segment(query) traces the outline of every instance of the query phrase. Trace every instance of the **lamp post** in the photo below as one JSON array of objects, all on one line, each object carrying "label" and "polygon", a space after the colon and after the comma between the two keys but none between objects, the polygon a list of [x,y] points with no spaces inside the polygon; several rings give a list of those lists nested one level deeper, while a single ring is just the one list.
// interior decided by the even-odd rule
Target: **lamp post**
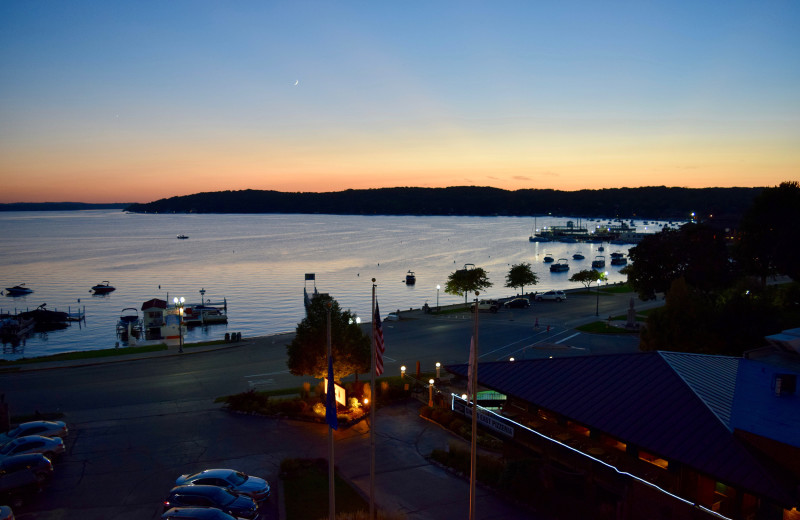
[{"label": "lamp post", "polygon": [[441,364],[440,362],[436,362],[436,378],[439,379],[440,379],[440,372]]},{"label": "lamp post", "polygon": [[433,397],[434,379],[429,379],[429,404],[428,402],[429,407],[433,407]]},{"label": "lamp post", "polygon": [[406,365],[405,367],[404,365],[400,367],[401,373],[401,379],[404,379],[406,372]]},{"label": "lamp post", "polygon": [[437,313],[439,310],[439,296],[440,286],[438,283],[436,287],[437,291],[437,300],[436,307]]},{"label": "lamp post", "polygon": [[596,300],[597,300],[596,305],[596,316],[599,317],[599,289],[601,282],[605,279],[606,279],[608,273],[606,272],[605,272],[600,275],[600,277],[597,281]]},{"label": "lamp post", "polygon": [[179,318],[179,353],[183,353],[182,328],[182,322],[184,306],[185,298],[183,297],[174,297],[173,301],[178,312]]}]

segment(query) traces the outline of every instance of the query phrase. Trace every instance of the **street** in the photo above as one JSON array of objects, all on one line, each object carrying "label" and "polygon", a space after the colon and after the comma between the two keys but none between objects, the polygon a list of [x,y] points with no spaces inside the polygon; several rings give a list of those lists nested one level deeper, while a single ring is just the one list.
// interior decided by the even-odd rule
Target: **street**
[{"label": "street", "polygon": [[[20,519],[159,518],[162,500],[179,474],[211,467],[231,467],[266,478],[276,486],[280,461],[288,457],[325,457],[325,425],[228,414],[213,399],[251,388],[284,388],[317,381],[289,374],[285,364],[286,346],[292,334],[251,339],[229,348],[152,356],[144,359],[73,366],[45,364],[0,374],[0,385],[13,415],[60,412],[71,429],[65,457],[55,462],[55,477],[45,490],[15,512]],[[637,350],[638,335],[594,335],[579,333],[572,327],[596,319],[596,296],[571,294],[567,303],[537,303],[529,309],[502,309],[495,314],[480,313],[479,353],[482,361],[544,356],[598,354]],[[402,419],[387,419],[399,411],[381,410],[377,424],[378,456],[391,458],[391,469],[382,470],[386,477],[405,468],[404,479],[394,479],[378,492],[379,506],[404,512],[408,518],[463,518],[465,512],[452,504],[442,508],[448,498],[459,505],[466,483],[429,464],[424,457],[433,447],[446,448],[450,434],[419,419],[413,410],[402,410]],[[444,365],[467,362],[473,320],[469,312],[434,315],[406,311],[399,321],[384,323],[386,374],[398,374],[401,364],[413,370],[418,360],[423,370],[432,371],[437,360]],[[335,433],[342,452],[336,458],[340,471],[364,490],[368,490],[367,421],[353,428]],[[631,295],[601,295],[601,319],[625,313]],[[486,492],[478,518],[515,518],[520,513],[509,508],[508,517],[496,514],[508,506]],[[418,491],[406,490],[418,504],[404,499],[403,486],[419,485],[419,479],[432,479],[440,502]],[[265,518],[278,518],[276,490],[265,510]],[[407,482],[409,467],[422,473]]]}]

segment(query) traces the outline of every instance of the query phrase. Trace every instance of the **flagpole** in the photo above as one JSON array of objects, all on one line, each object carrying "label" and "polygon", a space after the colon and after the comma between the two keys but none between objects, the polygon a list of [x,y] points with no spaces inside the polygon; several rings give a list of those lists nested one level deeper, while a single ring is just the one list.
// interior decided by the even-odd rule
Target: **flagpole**
[{"label": "flagpole", "polygon": [[[335,490],[334,449],[333,426],[329,423],[328,441],[329,441],[329,519],[335,520]],[[326,302],[327,314],[327,354],[329,362],[329,372],[328,376],[331,380],[333,376],[331,368],[332,364],[331,318],[331,313],[332,301]],[[330,403],[331,397],[330,393],[334,388],[334,384],[330,380],[328,383],[328,394],[325,399]],[[334,396],[333,407],[337,406],[336,405]]]},{"label": "flagpole", "polygon": [[469,520],[475,520],[476,479],[477,461],[477,422],[478,417],[477,398],[477,372],[478,350],[478,298],[479,293],[477,290],[474,305],[473,341],[472,358],[470,361],[471,381],[470,395],[472,402],[472,427],[471,431],[470,476],[469,507]]},{"label": "flagpole", "polygon": [[372,323],[371,346],[371,368],[370,366],[371,380],[370,425],[370,492],[369,515],[369,520],[375,520],[375,421],[375,411],[377,402],[376,379],[376,358],[377,354],[375,329],[376,327],[375,313],[376,291],[375,278],[372,278]]}]

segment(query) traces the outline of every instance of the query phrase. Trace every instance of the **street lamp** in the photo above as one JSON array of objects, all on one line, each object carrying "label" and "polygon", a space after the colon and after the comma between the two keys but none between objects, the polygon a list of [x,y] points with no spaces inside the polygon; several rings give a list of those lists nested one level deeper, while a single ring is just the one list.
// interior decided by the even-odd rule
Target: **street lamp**
[{"label": "street lamp", "polygon": [[401,379],[405,377],[406,369],[406,365],[405,367],[404,365],[400,367],[401,373]]},{"label": "street lamp", "polygon": [[436,378],[439,379],[440,377],[440,372],[441,364],[440,362],[436,362]]},{"label": "street lamp", "polygon": [[182,327],[185,297],[174,297],[173,301],[178,312],[179,318],[179,353],[183,353]]},{"label": "street lamp", "polygon": [[433,405],[433,395],[434,379],[429,379],[429,406],[432,407]]},{"label": "street lamp", "polygon": [[438,283],[436,287],[437,291],[437,303],[436,307],[438,313],[439,310],[439,296],[440,286]]},{"label": "street lamp", "polygon": [[596,307],[596,316],[599,317],[599,289],[601,282],[605,279],[606,279],[608,273],[604,272],[597,281],[596,300],[597,298]]}]

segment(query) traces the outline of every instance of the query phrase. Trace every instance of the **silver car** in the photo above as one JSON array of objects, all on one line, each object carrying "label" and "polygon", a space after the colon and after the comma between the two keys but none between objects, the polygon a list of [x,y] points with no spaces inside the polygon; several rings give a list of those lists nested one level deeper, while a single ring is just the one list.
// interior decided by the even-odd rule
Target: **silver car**
[{"label": "silver car", "polygon": [[29,435],[39,435],[49,437],[58,437],[63,439],[67,437],[68,433],[68,429],[66,425],[63,421],[52,421],[38,420],[20,424],[16,427],[7,432],[0,434],[0,446],[5,444],[16,438]]},{"label": "silver car", "polygon": [[61,456],[65,451],[64,441],[59,437],[53,438],[36,435],[30,435],[17,438],[4,445],[0,450],[0,460],[4,459],[10,456],[29,453],[39,453],[50,459]]},{"label": "silver car", "polygon": [[194,474],[182,475],[176,480],[175,485],[211,485],[225,488],[237,494],[246,495],[257,501],[262,501],[267,499],[270,495],[271,490],[268,482],[264,479],[257,477],[248,475],[240,471],[229,469],[208,469]]}]

